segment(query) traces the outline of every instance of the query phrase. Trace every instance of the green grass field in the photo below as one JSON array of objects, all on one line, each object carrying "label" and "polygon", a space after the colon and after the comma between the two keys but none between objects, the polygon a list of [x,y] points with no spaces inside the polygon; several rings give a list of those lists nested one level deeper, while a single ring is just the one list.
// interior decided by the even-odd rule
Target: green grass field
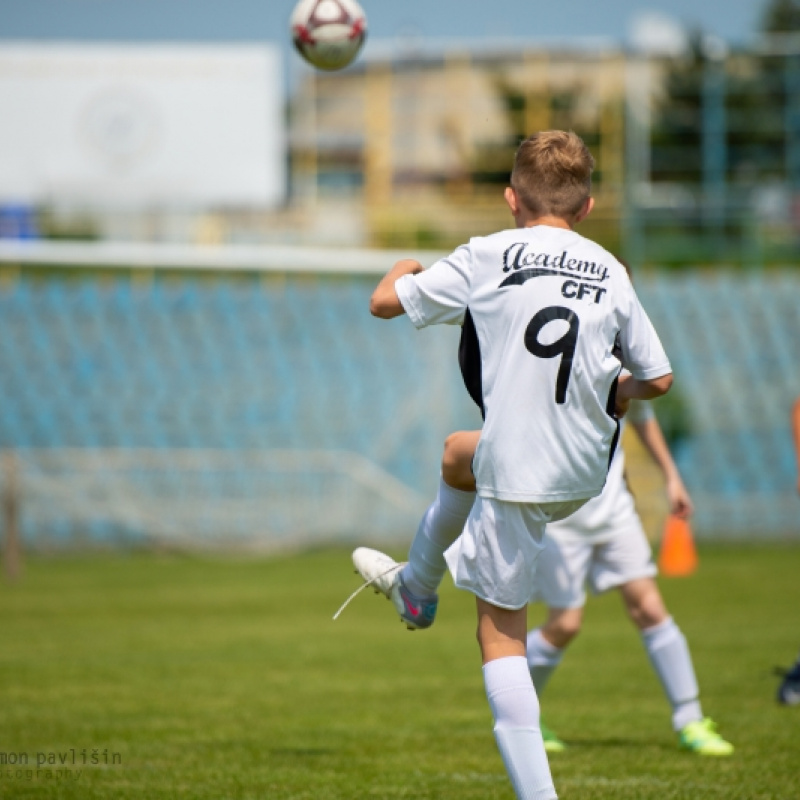
[{"label": "green grass field", "polygon": [[[331,615],[358,584],[346,550],[327,550],[296,557],[244,560],[145,555],[76,557],[28,561],[22,582],[0,587],[0,798],[183,798],[289,800],[513,800],[494,742],[475,640],[473,598],[446,583],[436,626],[428,632],[407,632],[382,598],[363,592],[335,623]],[[800,798],[800,708],[777,707],[772,666],[792,661],[800,644],[800,547],[727,547],[701,548],[701,569],[691,578],[662,580],[663,594],[691,644],[706,711],[738,749],[732,759],[704,759],[677,751],[667,706],[638,639],[614,595],[590,601],[585,629],[541,700],[546,718],[571,747],[550,761],[560,798],[786,800]]]}]

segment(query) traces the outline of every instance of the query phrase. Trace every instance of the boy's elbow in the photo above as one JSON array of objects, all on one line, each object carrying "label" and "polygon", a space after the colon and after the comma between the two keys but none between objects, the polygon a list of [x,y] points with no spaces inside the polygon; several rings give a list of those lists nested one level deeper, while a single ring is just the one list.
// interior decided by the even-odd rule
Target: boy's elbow
[{"label": "boy's elbow", "polygon": [[384,319],[390,318],[389,308],[385,302],[383,302],[374,293],[370,300],[369,309],[372,316],[377,318]]},{"label": "boy's elbow", "polygon": [[670,390],[673,382],[673,373],[668,373],[668,374],[652,380],[651,385],[656,394],[655,396],[662,396]]},{"label": "boy's elbow", "polygon": [[372,316],[382,319],[391,319],[405,312],[398,298],[393,288],[390,292],[379,290],[375,291],[371,297],[369,307]]}]

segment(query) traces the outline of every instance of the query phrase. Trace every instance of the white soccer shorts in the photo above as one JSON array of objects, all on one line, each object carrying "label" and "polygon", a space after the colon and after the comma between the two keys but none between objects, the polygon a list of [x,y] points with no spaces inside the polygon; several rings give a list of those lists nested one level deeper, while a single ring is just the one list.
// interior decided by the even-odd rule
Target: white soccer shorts
[{"label": "white soccer shorts", "polygon": [[535,599],[555,608],[581,608],[586,602],[586,586],[594,594],[599,594],[639,578],[654,577],[657,573],[651,549],[638,518],[634,517],[616,530],[612,538],[599,542],[588,537],[584,540],[573,538],[563,540],[549,535],[545,536],[537,570],[536,593]]},{"label": "white soccer shorts", "polygon": [[541,553],[546,523],[568,517],[584,504],[586,500],[537,504],[513,503],[477,496],[462,533],[444,554],[456,586],[470,592],[497,607],[515,610],[526,606],[537,591],[537,561]]}]

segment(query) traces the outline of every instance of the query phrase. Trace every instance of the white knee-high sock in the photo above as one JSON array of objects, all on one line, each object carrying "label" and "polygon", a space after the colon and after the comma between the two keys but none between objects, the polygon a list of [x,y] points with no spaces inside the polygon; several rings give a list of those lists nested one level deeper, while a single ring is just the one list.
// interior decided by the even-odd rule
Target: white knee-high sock
[{"label": "white knee-high sock", "polygon": [[529,631],[527,638],[527,663],[536,692],[540,697],[552,674],[561,661],[566,649],[554,646],[543,637],[540,627]]},{"label": "white knee-high sock", "polygon": [[658,676],[672,708],[672,727],[679,732],[686,724],[703,719],[701,706],[698,698],[699,691],[691,657],[686,640],[676,623],[670,617],[661,623],[641,631],[642,640],[652,665]]},{"label": "white knee-high sock", "polygon": [[495,722],[494,731],[497,744],[518,800],[556,800],[557,796],[552,779],[540,729],[539,716],[539,703],[528,670],[526,659],[520,656],[497,659],[484,665],[483,670],[486,692]]},{"label": "white knee-high sock", "polygon": [[477,493],[458,490],[450,486],[441,478],[436,498],[423,516],[411,546],[407,563],[401,573],[404,582],[411,592],[417,595],[426,596],[436,593],[446,571],[446,564],[443,553],[461,533]]}]

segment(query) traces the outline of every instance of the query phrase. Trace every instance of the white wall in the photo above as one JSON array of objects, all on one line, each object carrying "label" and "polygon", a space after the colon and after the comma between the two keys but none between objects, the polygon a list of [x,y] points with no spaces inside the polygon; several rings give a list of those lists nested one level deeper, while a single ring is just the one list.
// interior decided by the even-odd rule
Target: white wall
[{"label": "white wall", "polygon": [[279,204],[286,194],[286,145],[281,54],[277,46],[249,46],[42,44],[0,44],[0,202],[73,202],[131,207],[182,206],[195,208],[227,206],[265,207]]}]

